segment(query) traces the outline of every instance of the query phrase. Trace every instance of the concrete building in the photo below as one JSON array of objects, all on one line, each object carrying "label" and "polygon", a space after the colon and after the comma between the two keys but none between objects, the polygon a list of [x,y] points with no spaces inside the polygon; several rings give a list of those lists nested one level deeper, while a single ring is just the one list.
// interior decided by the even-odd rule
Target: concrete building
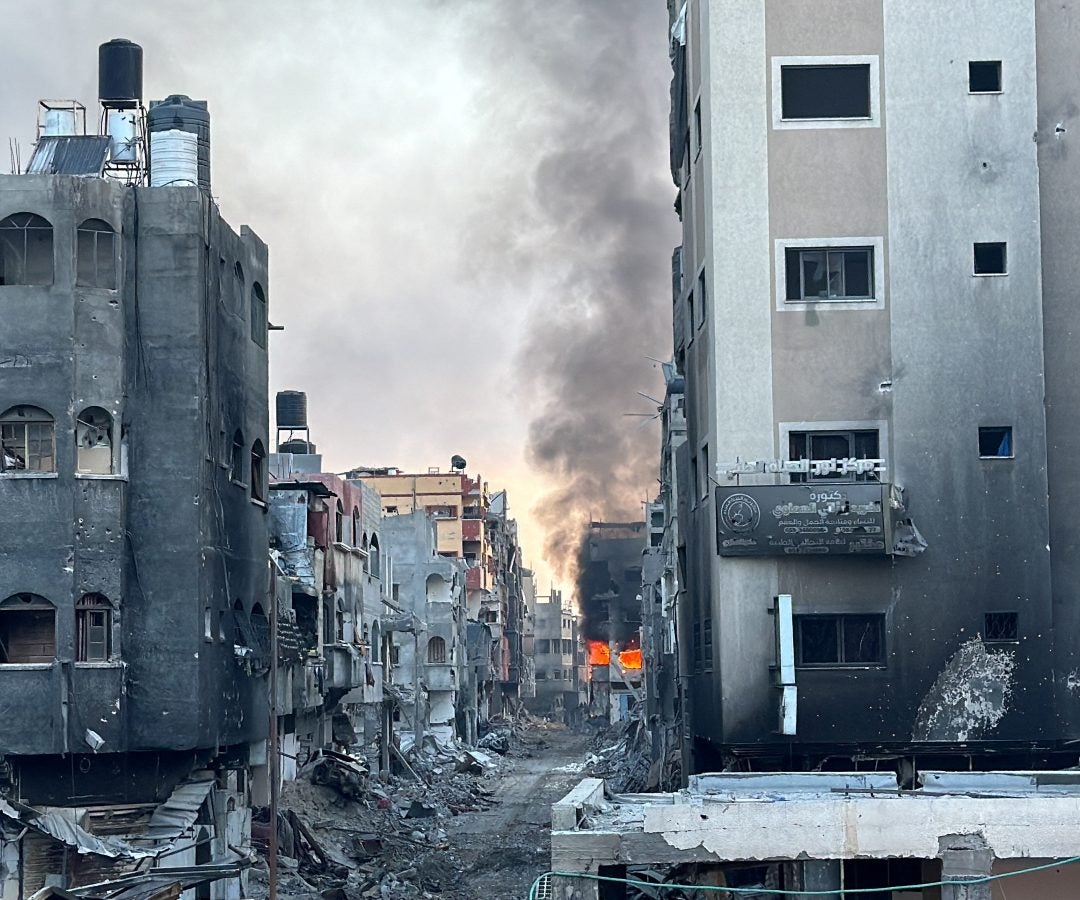
[{"label": "concrete building", "polygon": [[1080,324],[1071,289],[1075,279],[1073,179],[1080,164],[1069,151],[1074,115],[1065,99],[1076,86],[1071,47],[1080,25],[1067,7],[1049,3],[856,2],[746,4],[671,1],[673,67],[672,162],[685,236],[675,264],[675,358],[686,381],[687,443],[681,453],[680,539],[686,591],[679,628],[689,680],[696,771],[736,758],[749,768],[845,766],[868,750],[901,758],[917,753],[943,767],[1073,765],[1080,707],[1070,674],[1077,668],[1077,528],[1074,506],[1077,399],[1068,337]]},{"label": "concrete building", "polygon": [[[234,231],[201,187],[129,185],[102,175],[108,137],[72,134],[67,143],[97,154],[102,164],[77,176],[44,173],[69,170],[70,157],[57,157],[41,174],[0,176],[0,498],[5,524],[0,529],[0,795],[0,889],[5,897],[28,896],[48,882],[68,886],[147,866],[168,851],[168,866],[229,865],[237,859],[228,847],[249,845],[249,789],[266,767],[269,571],[267,560],[267,248],[247,226]],[[107,834],[143,840],[103,855],[94,832],[111,826]],[[127,829],[106,822],[117,807],[148,812]],[[240,881],[217,883],[206,896],[241,896]],[[64,841],[49,836],[52,815],[67,822]],[[147,820],[164,826],[147,833]]]},{"label": "concrete building", "polygon": [[526,704],[535,713],[553,715],[574,722],[583,717],[584,708],[588,701],[588,674],[577,614],[561,592],[553,588],[549,594],[537,597],[533,610],[534,621],[533,662],[535,673],[535,698]]}]

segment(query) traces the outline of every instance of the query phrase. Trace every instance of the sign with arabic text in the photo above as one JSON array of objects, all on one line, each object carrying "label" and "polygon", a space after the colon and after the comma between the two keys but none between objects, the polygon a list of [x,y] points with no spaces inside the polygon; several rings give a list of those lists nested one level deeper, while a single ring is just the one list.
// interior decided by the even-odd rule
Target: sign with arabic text
[{"label": "sign with arabic text", "polygon": [[725,557],[886,555],[892,552],[892,531],[888,484],[874,483],[773,485],[740,487],[717,487],[715,491],[718,554]]},{"label": "sign with arabic text", "polygon": [[883,479],[886,468],[885,459],[835,458],[825,460],[783,460],[779,459],[744,461],[737,461],[733,463],[721,463],[717,465],[718,478],[731,480],[741,475],[768,474],[806,474],[819,478],[835,474],[849,476],[875,474],[879,480]]}]

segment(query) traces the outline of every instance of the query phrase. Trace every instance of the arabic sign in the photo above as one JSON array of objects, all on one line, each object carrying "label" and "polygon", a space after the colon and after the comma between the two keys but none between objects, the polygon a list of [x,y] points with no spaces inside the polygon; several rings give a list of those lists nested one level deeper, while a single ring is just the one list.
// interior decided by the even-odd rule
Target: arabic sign
[{"label": "arabic sign", "polygon": [[715,497],[717,513],[717,548],[719,556],[736,557],[831,555],[885,555],[891,553],[892,541],[888,486],[880,483],[808,484],[716,488]]},{"label": "arabic sign", "polygon": [[821,477],[836,474],[852,476],[872,473],[883,479],[886,468],[884,459],[863,459],[853,458],[834,458],[826,460],[785,460],[777,459],[735,462],[717,465],[717,472],[720,478],[732,479],[742,475],[765,474],[787,474],[798,473]]}]

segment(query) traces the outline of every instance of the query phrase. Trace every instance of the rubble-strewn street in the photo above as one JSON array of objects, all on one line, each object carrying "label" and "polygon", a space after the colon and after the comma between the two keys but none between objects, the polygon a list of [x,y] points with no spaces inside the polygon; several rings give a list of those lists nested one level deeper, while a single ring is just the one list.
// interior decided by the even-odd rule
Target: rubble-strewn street
[{"label": "rubble-strewn street", "polygon": [[[450,900],[493,900],[525,897],[533,880],[549,867],[551,806],[576,782],[592,736],[535,718],[514,731],[506,756],[465,751],[455,755],[431,750],[409,757],[424,784],[396,775],[385,785],[373,779],[359,787],[312,783],[325,780],[313,764],[283,791],[280,822],[279,897],[323,897],[329,900],[438,896]],[[252,896],[267,896],[269,875],[264,854],[250,875]],[[256,827],[263,848],[268,829]]]}]

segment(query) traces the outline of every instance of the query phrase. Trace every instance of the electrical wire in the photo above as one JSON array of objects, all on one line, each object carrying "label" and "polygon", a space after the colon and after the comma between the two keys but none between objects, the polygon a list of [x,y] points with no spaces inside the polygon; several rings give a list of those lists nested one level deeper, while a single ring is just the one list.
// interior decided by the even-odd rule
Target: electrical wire
[{"label": "electrical wire", "polygon": [[921,890],[927,888],[947,886],[971,886],[1029,874],[1062,866],[1080,863],[1080,856],[1074,856],[1015,871],[968,878],[962,878],[913,884],[882,887],[820,890],[771,889],[763,887],[741,887],[650,882],[627,878],[586,873],[547,872],[537,877],[530,888],[528,900],[537,900],[537,891],[543,878],[573,878],[647,888],[651,890],[687,889],[735,894],[764,894],[776,896],[828,896]]}]

